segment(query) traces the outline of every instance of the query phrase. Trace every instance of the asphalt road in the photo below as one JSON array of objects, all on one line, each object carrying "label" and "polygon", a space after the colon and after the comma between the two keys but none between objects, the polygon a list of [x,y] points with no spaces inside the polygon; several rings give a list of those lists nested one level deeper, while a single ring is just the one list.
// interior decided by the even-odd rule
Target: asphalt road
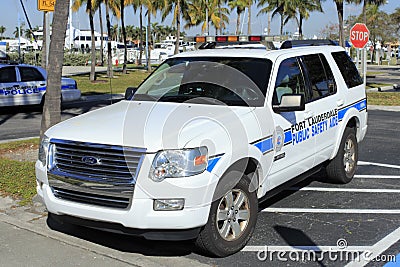
[{"label": "asphalt road", "polygon": [[367,70],[369,72],[378,73],[371,76],[372,77],[367,77],[367,83],[384,84],[389,84],[391,85],[396,84],[400,85],[400,65],[392,66],[386,66],[382,65],[380,66],[372,65],[368,65]]},{"label": "asphalt road", "polygon": [[[14,107],[0,108],[0,141],[12,139],[35,137],[39,136],[40,128],[41,124],[42,110],[40,106],[28,106],[26,107]],[[94,100],[92,101],[81,101],[70,103],[65,103],[62,108],[62,120],[64,120],[110,104],[110,100]]]}]

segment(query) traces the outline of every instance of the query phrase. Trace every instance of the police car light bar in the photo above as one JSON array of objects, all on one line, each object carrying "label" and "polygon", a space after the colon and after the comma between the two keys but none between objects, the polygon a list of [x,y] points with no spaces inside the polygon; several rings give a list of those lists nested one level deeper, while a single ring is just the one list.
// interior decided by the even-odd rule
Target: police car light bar
[{"label": "police car light bar", "polygon": [[213,42],[260,42],[264,40],[263,36],[242,36],[244,35],[238,36],[227,36],[223,35],[225,36],[197,36],[193,39],[196,43]]}]

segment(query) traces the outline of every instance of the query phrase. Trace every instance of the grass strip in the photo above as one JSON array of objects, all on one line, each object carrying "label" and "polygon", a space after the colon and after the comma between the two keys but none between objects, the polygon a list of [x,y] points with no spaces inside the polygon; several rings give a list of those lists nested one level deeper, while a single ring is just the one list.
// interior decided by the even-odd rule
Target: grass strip
[{"label": "grass strip", "polygon": [[34,162],[12,160],[5,157],[4,154],[11,153],[23,150],[37,150],[39,139],[34,137],[33,139],[23,140],[5,143],[0,144],[0,194],[4,196],[9,196],[15,199],[20,199],[19,205],[26,205],[31,203],[33,197],[36,193],[36,183]]},{"label": "grass strip", "polygon": [[16,199],[20,199],[19,205],[26,205],[31,203],[33,197],[36,193],[36,183],[34,163],[35,162],[17,161],[4,158],[0,158],[0,191],[2,195],[9,196]]}]

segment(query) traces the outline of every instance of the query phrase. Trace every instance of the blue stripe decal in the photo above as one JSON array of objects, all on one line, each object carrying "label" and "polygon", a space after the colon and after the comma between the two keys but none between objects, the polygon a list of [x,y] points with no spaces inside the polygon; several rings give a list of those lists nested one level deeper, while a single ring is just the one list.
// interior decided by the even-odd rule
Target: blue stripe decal
[{"label": "blue stripe decal", "polygon": [[270,151],[273,149],[273,138],[271,137],[268,138],[253,145],[256,147],[263,153]]},{"label": "blue stripe decal", "polygon": [[384,267],[391,267],[400,266],[400,254],[398,254],[393,261],[391,261],[385,264]]},{"label": "blue stripe decal", "polygon": [[340,110],[339,110],[338,114],[338,118],[340,122],[344,117],[346,113],[349,109],[354,108],[358,110],[358,111],[362,111],[362,110],[366,109],[367,105],[367,100],[365,99],[362,100],[354,104],[344,108]]},{"label": "blue stripe decal", "polygon": [[43,88],[38,88],[40,92],[41,91],[46,91],[46,87],[41,87]]},{"label": "blue stripe decal", "polygon": [[286,144],[292,142],[292,133],[289,129],[289,131],[286,131],[284,134],[284,144]]},{"label": "blue stripe decal", "polygon": [[206,170],[209,172],[211,172],[217,163],[221,158],[222,157],[216,157],[208,160],[208,165]]}]

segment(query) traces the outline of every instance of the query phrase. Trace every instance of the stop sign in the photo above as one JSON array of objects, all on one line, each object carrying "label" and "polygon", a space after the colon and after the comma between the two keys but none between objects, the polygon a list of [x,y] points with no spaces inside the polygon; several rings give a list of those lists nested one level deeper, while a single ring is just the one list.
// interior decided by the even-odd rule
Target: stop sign
[{"label": "stop sign", "polygon": [[365,24],[359,23],[357,23],[351,28],[350,33],[350,40],[354,47],[359,48],[364,48],[369,39],[369,31]]}]

